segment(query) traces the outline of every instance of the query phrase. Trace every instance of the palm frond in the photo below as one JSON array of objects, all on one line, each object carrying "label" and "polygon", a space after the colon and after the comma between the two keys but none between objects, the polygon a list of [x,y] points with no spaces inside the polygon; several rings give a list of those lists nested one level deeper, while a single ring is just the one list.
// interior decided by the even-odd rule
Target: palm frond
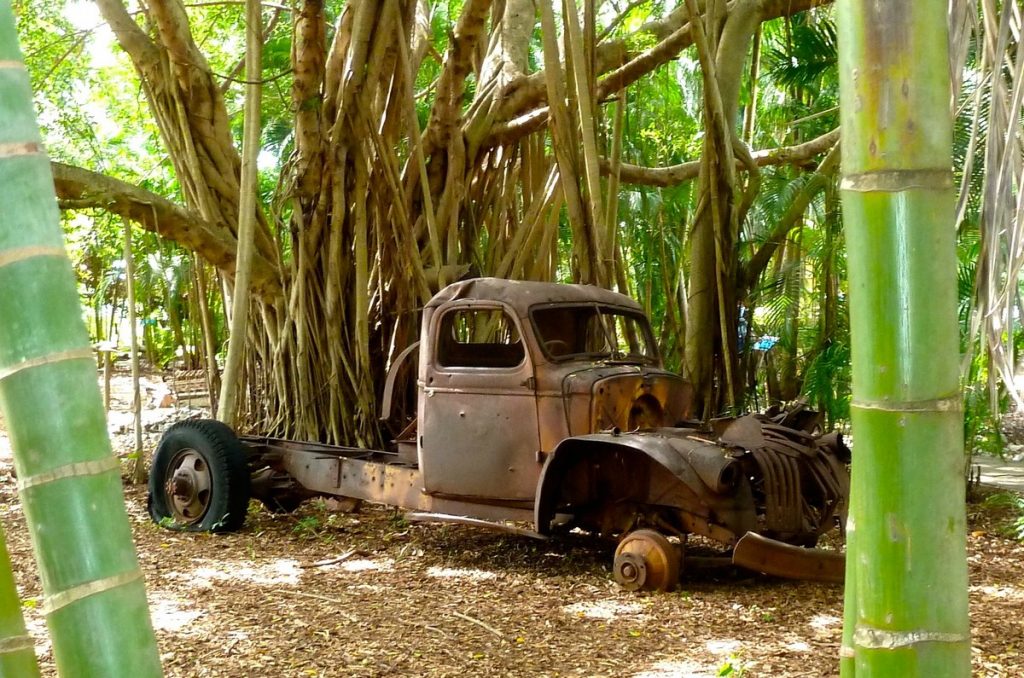
[{"label": "palm frond", "polygon": [[825,87],[835,82],[838,60],[838,45],[835,23],[827,16],[815,21],[792,19],[792,35],[785,40],[772,40],[765,54],[765,64],[766,74],[779,85],[808,93],[817,94]]}]

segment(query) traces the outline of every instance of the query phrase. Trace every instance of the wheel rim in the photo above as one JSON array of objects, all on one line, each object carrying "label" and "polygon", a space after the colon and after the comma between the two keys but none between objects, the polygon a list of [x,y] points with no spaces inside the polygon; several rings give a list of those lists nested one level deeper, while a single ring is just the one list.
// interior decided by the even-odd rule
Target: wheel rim
[{"label": "wheel rim", "polygon": [[667,591],[672,589],[678,582],[680,570],[680,554],[676,548],[664,535],[652,530],[637,530],[623,538],[616,550],[613,571],[617,582],[627,590],[654,590]]},{"label": "wheel rim", "polygon": [[647,579],[646,564],[643,558],[637,554],[627,552],[616,556],[614,562],[614,575],[618,583],[626,590],[634,591],[643,589]]},{"label": "wheel rim", "polygon": [[185,524],[194,524],[202,520],[210,506],[212,481],[210,468],[204,457],[195,450],[190,448],[181,450],[174,455],[168,467],[168,473],[165,485],[165,492],[173,517],[177,522]]}]

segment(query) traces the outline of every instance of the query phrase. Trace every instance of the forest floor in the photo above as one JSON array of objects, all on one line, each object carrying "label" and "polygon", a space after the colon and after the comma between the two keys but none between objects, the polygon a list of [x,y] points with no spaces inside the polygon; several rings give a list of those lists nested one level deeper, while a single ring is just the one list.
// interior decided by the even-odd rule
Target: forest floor
[{"label": "forest floor", "polygon": [[[254,502],[245,527],[236,534],[216,535],[169,532],[151,523],[145,510],[145,490],[126,486],[126,501],[147,586],[164,668],[167,676],[628,676],[641,677],[767,676],[836,676],[842,623],[842,586],[788,581],[727,570],[687,571],[680,589],[672,593],[632,594],[619,590],[610,575],[611,546],[587,539],[546,543],[454,525],[409,524],[401,511],[367,504],[356,514],[337,512],[331,501],[313,500],[291,515],[273,515]],[[1007,537],[1017,495],[981,489],[988,499],[969,505],[968,543],[974,674],[980,676],[1024,676],[1024,545]],[[4,438],[0,429],[0,513],[30,629],[46,675],[55,675],[41,607],[41,593]],[[129,438],[116,412],[111,418],[115,450],[124,452]],[[146,416],[153,430],[179,415],[150,409]],[[127,401],[115,398],[115,409]]]}]

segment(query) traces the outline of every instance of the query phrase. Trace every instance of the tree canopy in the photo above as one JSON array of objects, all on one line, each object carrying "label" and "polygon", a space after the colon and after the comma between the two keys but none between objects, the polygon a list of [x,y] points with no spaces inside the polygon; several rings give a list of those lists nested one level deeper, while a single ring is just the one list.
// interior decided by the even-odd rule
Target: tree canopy
[{"label": "tree canopy", "polygon": [[[248,367],[247,420],[275,433],[347,442],[377,441],[376,405],[389,361],[418,335],[417,310],[437,288],[460,277],[480,275],[587,282],[617,288],[639,298],[655,319],[666,362],[687,374],[707,415],[808,396],[838,421],[849,416],[849,352],[845,253],[837,187],[839,157],[837,41],[832,3],[808,0],[540,2],[529,0],[413,0],[263,3],[261,132]],[[151,233],[138,248],[141,305],[149,311],[148,344],[151,358],[166,362],[175,349],[194,367],[223,350],[237,247],[246,47],[244,3],[158,0],[139,5],[117,1],[36,3],[14,1],[66,221],[76,247],[84,293],[96,311],[95,334],[103,338],[102,309],[120,305],[117,233],[124,218]],[[976,410],[998,409],[998,382],[1011,385],[1017,337],[1021,158],[1019,44],[1011,28],[1021,12],[1014,3],[957,2],[951,4],[959,222],[962,346]]]}]

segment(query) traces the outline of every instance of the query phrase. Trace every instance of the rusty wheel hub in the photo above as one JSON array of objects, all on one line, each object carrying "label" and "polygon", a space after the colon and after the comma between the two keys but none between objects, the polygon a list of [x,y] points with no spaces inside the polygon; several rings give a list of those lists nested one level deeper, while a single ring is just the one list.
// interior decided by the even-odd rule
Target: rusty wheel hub
[{"label": "rusty wheel hub", "polygon": [[202,519],[209,507],[211,496],[212,481],[210,468],[205,459],[193,449],[183,449],[175,455],[168,467],[168,478],[165,484],[165,491],[176,522],[187,524],[194,524]]},{"label": "rusty wheel hub", "polygon": [[647,579],[647,569],[643,558],[634,553],[622,553],[615,557],[613,568],[616,581],[626,590],[634,591],[643,589]]},{"label": "rusty wheel hub", "polygon": [[655,531],[643,529],[632,532],[624,537],[616,549],[613,570],[616,581],[627,590],[656,590],[669,591],[677,584],[680,572],[681,556],[676,546],[669,542],[665,536]]}]

